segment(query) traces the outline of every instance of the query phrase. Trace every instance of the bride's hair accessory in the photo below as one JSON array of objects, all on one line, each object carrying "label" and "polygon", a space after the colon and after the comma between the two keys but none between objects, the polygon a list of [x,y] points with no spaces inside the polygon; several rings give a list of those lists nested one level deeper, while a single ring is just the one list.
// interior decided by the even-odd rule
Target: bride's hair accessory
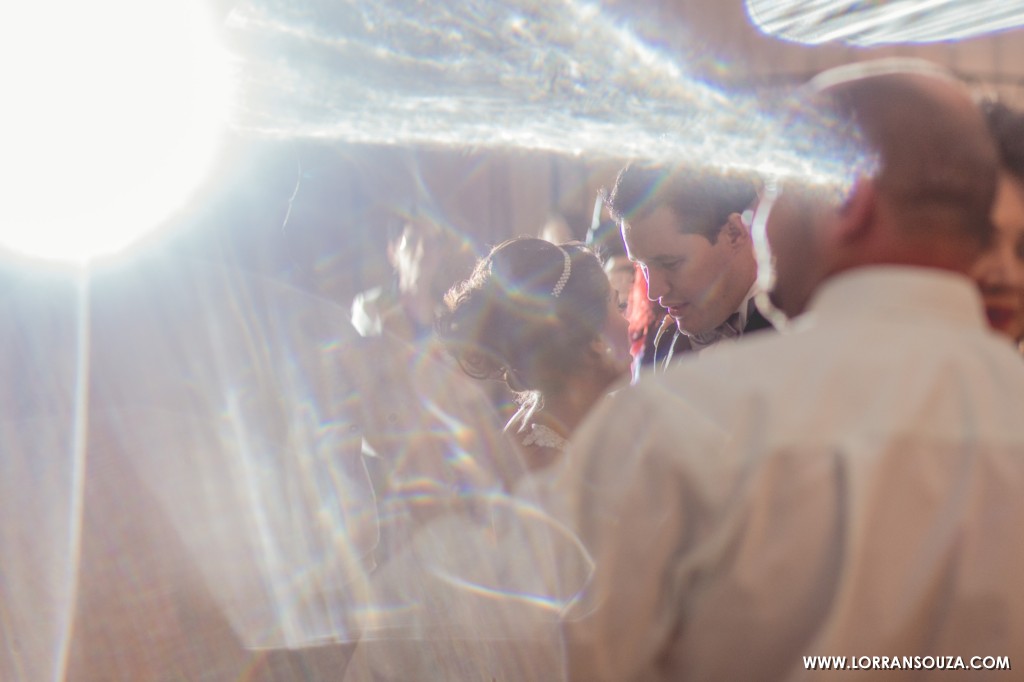
[{"label": "bride's hair accessory", "polygon": [[556,298],[560,295],[570,276],[571,272],[571,259],[569,254],[563,247],[555,245],[562,254],[564,259],[563,271],[561,275],[552,290],[551,295]]}]

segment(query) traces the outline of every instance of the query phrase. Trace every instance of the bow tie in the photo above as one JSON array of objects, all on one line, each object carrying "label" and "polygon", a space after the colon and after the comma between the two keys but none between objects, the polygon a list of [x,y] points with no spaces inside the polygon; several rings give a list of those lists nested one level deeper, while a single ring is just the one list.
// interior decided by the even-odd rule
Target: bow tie
[{"label": "bow tie", "polygon": [[739,312],[735,312],[724,323],[713,329],[704,333],[691,336],[690,338],[695,347],[702,347],[711,345],[721,340],[735,338],[742,334],[741,319]]}]

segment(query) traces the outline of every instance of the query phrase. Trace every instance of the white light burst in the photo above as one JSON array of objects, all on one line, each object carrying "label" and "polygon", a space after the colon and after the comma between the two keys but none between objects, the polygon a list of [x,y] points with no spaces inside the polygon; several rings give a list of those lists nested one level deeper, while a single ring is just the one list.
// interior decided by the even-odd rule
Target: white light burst
[{"label": "white light burst", "polygon": [[153,2],[110,0],[89,3],[61,0],[55,3],[10,2],[0,10],[0,77],[5,93],[0,122],[0,183],[0,246],[22,254],[58,260],[84,262],[96,256],[116,252],[156,226],[174,210],[202,178],[218,147],[228,93],[225,63],[204,9],[194,0],[161,0]]},{"label": "white light burst", "polygon": [[728,92],[699,74],[709,55],[696,48],[691,55],[677,55],[643,39],[629,22],[596,4],[572,0],[449,1],[444,3],[350,0],[297,6],[284,0],[244,0],[235,6],[228,24],[248,50],[240,56],[244,87],[237,125],[247,133],[286,138],[302,137],[382,145],[533,150],[611,159],[672,160],[707,167],[755,169],[777,173],[832,177],[836,160],[822,157],[815,130],[792,131],[801,123],[788,114],[781,120],[760,94]]}]

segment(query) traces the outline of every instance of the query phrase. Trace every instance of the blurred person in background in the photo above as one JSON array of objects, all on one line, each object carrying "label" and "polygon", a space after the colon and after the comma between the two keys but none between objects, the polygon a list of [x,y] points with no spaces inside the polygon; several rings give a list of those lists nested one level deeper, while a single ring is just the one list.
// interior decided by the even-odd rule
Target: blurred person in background
[{"label": "blurred person in background", "polygon": [[475,253],[470,243],[458,235],[430,212],[418,209],[408,212],[390,211],[384,219],[388,231],[387,259],[393,270],[392,285],[377,287],[357,294],[352,304],[351,321],[362,336],[379,336],[385,332],[408,342],[420,341],[431,334],[435,316],[444,309],[443,296],[450,286],[469,271],[475,258]]},{"label": "blurred person in background", "polygon": [[[507,395],[488,395],[462,373],[437,342],[434,332],[435,318],[444,311],[444,294],[458,279],[469,273],[477,257],[471,244],[433,211],[419,206],[407,211],[388,206],[375,211],[375,221],[386,226],[391,283],[363,291],[351,302],[352,325],[362,337],[343,354],[339,383],[352,383],[351,404],[357,417],[365,464],[371,478],[379,515],[388,521],[381,526],[381,541],[375,551],[376,561],[384,562],[408,539],[408,513],[421,519],[435,515],[454,480],[464,481],[466,472],[448,466],[459,444],[451,424],[471,425],[478,443],[472,453],[475,463],[499,480],[515,478],[514,453],[506,457],[499,440],[502,421],[493,406],[507,400]],[[411,506],[407,501],[417,499],[422,503]]]},{"label": "blurred person in background", "polygon": [[1000,176],[992,216],[995,232],[992,246],[977,262],[974,273],[984,295],[986,314],[993,327],[1010,338],[1024,353],[1024,114],[997,102],[985,102],[982,107],[996,143],[1000,159]]},{"label": "blurred person in background", "polygon": [[617,223],[612,220],[602,220],[599,212],[603,204],[603,197],[598,197],[598,205],[595,209],[595,220],[587,232],[586,243],[598,256],[611,285],[616,294],[617,303],[621,312],[625,314],[636,277],[636,266],[628,257]]},{"label": "blurred person in background", "polygon": [[627,310],[630,296],[636,280],[636,267],[628,258],[624,251],[609,255],[603,262],[603,268],[615,293],[617,305],[621,313],[625,314]]},{"label": "blurred person in background", "polygon": [[573,226],[570,222],[571,218],[559,213],[552,213],[547,218],[537,234],[538,237],[554,244],[559,244],[574,241],[577,239]]}]

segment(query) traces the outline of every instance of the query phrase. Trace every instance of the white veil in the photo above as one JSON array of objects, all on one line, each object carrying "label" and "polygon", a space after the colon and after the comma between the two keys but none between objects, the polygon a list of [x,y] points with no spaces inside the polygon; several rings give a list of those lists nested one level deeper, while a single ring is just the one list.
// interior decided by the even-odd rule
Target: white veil
[{"label": "white veil", "polygon": [[[428,664],[446,679],[514,678],[523,674],[558,680],[563,672],[557,628],[558,615],[590,572],[585,551],[534,501],[509,492],[519,464],[495,425],[493,409],[479,388],[434,349],[356,339],[342,308],[278,282],[208,264],[155,260],[78,279],[25,283],[0,300],[3,426],[0,443],[0,677],[9,681],[190,676],[230,680],[255,667],[264,678],[292,679],[298,665],[307,679],[337,679],[356,641],[362,641],[350,679],[401,679]],[[384,461],[384,485],[375,496],[360,447],[366,438]]]}]

